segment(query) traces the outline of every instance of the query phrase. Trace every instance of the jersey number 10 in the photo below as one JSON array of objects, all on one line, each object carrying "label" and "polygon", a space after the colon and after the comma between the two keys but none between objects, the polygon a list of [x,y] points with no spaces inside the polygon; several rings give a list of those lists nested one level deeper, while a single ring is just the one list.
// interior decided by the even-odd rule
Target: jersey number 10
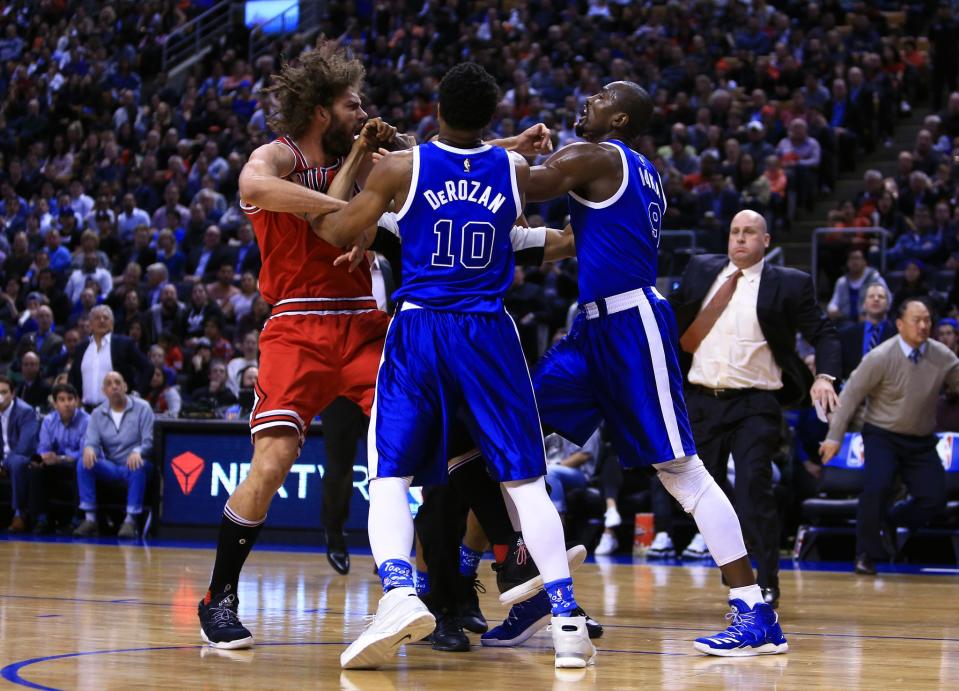
[{"label": "jersey number 10", "polygon": [[457,254],[462,266],[468,269],[480,270],[486,268],[491,262],[495,232],[494,224],[483,221],[473,221],[465,223],[457,232],[453,232],[453,222],[449,220],[438,220],[434,226],[434,233],[437,237],[437,250],[432,256],[432,266],[450,268],[454,266]]}]

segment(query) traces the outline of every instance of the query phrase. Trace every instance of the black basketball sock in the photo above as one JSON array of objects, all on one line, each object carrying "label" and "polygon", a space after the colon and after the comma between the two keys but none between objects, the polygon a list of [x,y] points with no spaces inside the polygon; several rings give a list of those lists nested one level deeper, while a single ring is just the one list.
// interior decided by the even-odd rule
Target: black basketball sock
[{"label": "black basketball sock", "polygon": [[228,592],[236,592],[241,570],[262,528],[263,520],[253,523],[237,515],[226,505],[219,532],[216,557],[208,593],[205,600],[208,604],[213,595]]},{"label": "black basketball sock", "polygon": [[461,464],[450,471],[449,482],[466,502],[472,510],[490,542],[494,544],[508,544],[512,538],[514,533],[499,484],[490,477],[482,457],[477,455],[475,459]]}]

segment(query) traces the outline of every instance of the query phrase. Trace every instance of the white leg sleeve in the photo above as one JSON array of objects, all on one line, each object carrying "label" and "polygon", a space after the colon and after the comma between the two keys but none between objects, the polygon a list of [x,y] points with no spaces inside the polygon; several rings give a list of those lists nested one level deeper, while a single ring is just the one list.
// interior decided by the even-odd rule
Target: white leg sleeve
[{"label": "white leg sleeve", "polygon": [[401,559],[409,562],[414,536],[414,525],[409,506],[407,494],[412,478],[387,477],[370,480],[369,487],[370,503],[368,521],[368,533],[373,557],[377,567],[388,559]]},{"label": "white leg sleeve", "polygon": [[503,484],[517,511],[525,543],[528,550],[546,583],[560,579],[569,578],[570,574],[566,553],[563,527],[559,516],[546,490],[544,476],[531,480],[511,481]]},{"label": "white leg sleeve", "polygon": [[720,567],[747,555],[738,517],[727,496],[714,480],[697,455],[693,455],[654,465],[663,485],[682,506],[686,512],[691,514],[713,558]]}]

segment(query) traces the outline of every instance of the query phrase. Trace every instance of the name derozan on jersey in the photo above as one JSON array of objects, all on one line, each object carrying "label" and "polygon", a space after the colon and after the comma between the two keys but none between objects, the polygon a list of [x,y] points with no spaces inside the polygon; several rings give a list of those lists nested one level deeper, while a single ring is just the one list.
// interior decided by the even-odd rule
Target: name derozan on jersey
[{"label": "name derozan on jersey", "polygon": [[505,201],[505,196],[499,193],[491,199],[493,191],[490,186],[486,186],[482,193],[476,196],[482,184],[476,181],[463,180],[455,181],[447,180],[444,184],[445,189],[437,191],[427,190],[423,192],[423,196],[434,210],[451,201],[467,201],[477,203],[484,206],[495,214]]}]

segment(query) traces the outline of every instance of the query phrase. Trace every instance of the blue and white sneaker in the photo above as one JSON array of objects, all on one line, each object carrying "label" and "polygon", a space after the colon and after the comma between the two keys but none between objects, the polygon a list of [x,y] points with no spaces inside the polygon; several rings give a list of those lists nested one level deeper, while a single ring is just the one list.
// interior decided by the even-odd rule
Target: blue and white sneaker
[{"label": "blue and white sneaker", "polygon": [[519,646],[550,623],[551,617],[551,605],[546,591],[541,589],[533,597],[513,605],[503,623],[493,628],[481,636],[481,642],[482,646],[501,647]]},{"label": "blue and white sneaker", "polygon": [[778,616],[771,606],[761,602],[751,609],[741,599],[730,600],[731,612],[725,616],[731,623],[726,630],[710,637],[703,637],[695,640],[694,646],[698,651],[711,655],[733,657],[785,653],[788,649],[788,643],[778,623]]}]

